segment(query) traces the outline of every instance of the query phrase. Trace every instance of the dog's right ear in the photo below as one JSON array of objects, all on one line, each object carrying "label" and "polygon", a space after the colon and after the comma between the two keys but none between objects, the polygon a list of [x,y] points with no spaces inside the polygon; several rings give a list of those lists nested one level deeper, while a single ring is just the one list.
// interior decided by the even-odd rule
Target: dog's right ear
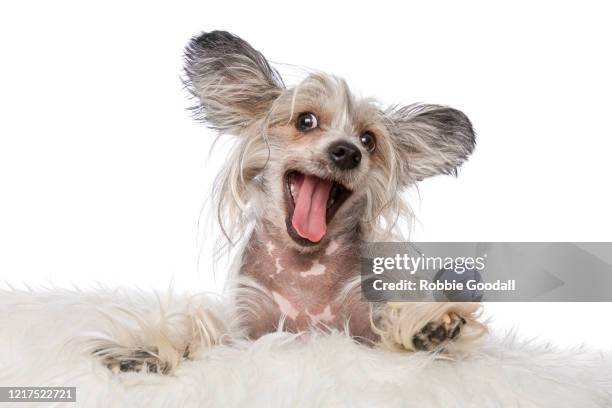
[{"label": "dog's right ear", "polygon": [[391,133],[395,141],[400,160],[400,181],[405,186],[438,174],[457,174],[457,169],[473,151],[475,146],[475,135],[471,122],[463,112],[446,106],[425,104],[414,104],[409,106],[399,107],[391,107],[386,112]]},{"label": "dog's right ear", "polygon": [[277,71],[271,67],[263,55],[239,37],[224,31],[212,31],[192,38],[185,51],[186,88],[199,100],[199,105],[195,107],[196,118],[204,121],[209,127],[224,133],[239,134],[254,121],[263,117],[284,88],[283,82]]}]

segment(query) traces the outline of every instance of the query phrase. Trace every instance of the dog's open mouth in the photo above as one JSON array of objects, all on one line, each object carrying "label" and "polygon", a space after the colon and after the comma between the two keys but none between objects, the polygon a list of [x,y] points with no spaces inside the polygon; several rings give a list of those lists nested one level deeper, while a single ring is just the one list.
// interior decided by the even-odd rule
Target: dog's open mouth
[{"label": "dog's open mouth", "polygon": [[300,244],[306,245],[318,243],[325,235],[327,231],[327,226],[343,203],[348,199],[352,192],[339,183],[332,180],[323,179],[313,175],[307,175],[292,169],[285,174],[284,180],[288,214],[286,222],[289,235]]}]

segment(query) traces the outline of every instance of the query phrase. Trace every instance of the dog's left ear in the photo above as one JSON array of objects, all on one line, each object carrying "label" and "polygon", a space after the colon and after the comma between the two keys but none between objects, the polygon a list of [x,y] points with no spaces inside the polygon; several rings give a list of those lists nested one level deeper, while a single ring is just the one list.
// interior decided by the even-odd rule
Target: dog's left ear
[{"label": "dog's left ear", "polygon": [[443,106],[437,105],[417,104],[398,108],[390,108],[385,112],[389,121],[389,129],[399,156],[399,171],[401,184],[408,185],[425,178],[439,174],[456,174],[458,168],[472,152],[475,146],[475,136],[471,123],[465,114],[458,110]]},{"label": "dog's left ear", "polygon": [[239,134],[252,123],[265,115],[284,88],[283,82],[277,71],[271,67],[263,55],[239,37],[224,31],[214,31],[192,38],[185,51],[186,87],[200,101],[196,109],[196,117],[204,121],[209,127],[224,133]]}]

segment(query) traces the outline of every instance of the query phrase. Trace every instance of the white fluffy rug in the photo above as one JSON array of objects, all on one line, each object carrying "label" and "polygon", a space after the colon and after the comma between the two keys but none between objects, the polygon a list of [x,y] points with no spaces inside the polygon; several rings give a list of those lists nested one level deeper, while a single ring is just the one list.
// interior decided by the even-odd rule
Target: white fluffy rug
[{"label": "white fluffy rug", "polygon": [[[77,406],[86,407],[218,407],[551,407],[612,407],[612,355],[582,349],[560,350],[541,344],[516,342],[512,337],[487,339],[478,352],[459,361],[444,361],[424,353],[404,354],[378,351],[356,344],[342,334],[303,336],[280,333],[269,334],[255,342],[240,342],[231,346],[215,346],[195,360],[183,362],[173,376],[137,373],[113,374],[90,356],[81,354],[77,338],[83,333],[102,330],[109,324],[102,312],[115,313],[122,308],[133,313],[181,313],[186,310],[186,296],[168,300],[138,292],[99,290],[88,293],[55,289],[40,293],[14,291],[0,292],[0,386],[77,386]],[[159,309],[159,301],[164,305],[164,312]]]}]

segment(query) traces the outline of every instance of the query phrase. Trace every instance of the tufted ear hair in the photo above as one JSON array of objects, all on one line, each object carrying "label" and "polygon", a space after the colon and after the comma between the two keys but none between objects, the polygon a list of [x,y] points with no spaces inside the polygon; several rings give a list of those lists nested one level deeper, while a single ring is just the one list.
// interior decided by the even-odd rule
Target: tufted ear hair
[{"label": "tufted ear hair", "polygon": [[428,177],[440,174],[457,174],[457,169],[467,158],[472,152],[475,146],[475,135],[470,120],[461,111],[440,105],[416,104],[408,106],[388,108],[385,112],[389,121],[390,131],[399,156],[399,168],[400,182],[405,186]]},{"label": "tufted ear hair", "polygon": [[271,67],[263,55],[239,37],[224,31],[215,31],[208,33],[203,33],[191,39],[185,50],[186,87],[197,99],[199,103],[194,109],[196,118],[202,120],[210,127],[223,133],[239,134],[254,121],[264,116],[284,88],[283,82],[277,71]]}]

